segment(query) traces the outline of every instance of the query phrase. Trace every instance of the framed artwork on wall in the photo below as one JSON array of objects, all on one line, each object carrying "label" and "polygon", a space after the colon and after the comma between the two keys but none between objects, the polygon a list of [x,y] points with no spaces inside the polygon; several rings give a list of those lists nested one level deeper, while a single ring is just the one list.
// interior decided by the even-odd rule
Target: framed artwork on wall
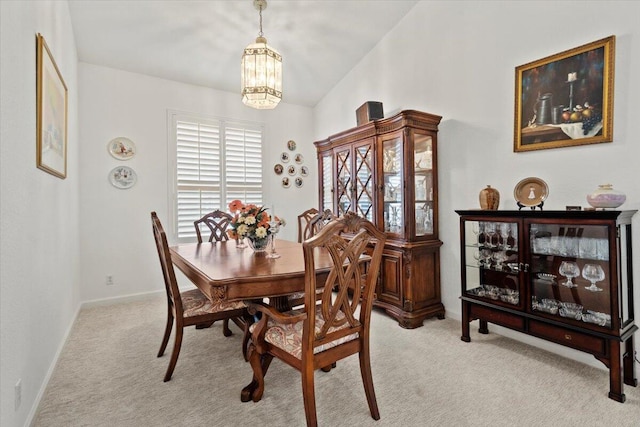
[{"label": "framed artwork on wall", "polygon": [[518,152],[599,143],[612,141],[613,127],[613,108],[615,35],[516,67],[515,74],[515,102],[514,151]]},{"label": "framed artwork on wall", "polygon": [[36,138],[37,142],[36,153],[37,167],[62,179],[66,178],[67,170],[67,87],[52,55],[42,35],[38,33],[36,39],[36,87],[37,98],[36,115]]}]

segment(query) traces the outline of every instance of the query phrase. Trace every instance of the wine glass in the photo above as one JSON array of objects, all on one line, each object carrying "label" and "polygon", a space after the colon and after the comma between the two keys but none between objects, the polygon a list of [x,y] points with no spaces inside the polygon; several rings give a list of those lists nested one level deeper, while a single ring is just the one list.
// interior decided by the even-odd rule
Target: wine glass
[{"label": "wine glass", "polygon": [[559,268],[559,274],[566,277],[567,281],[561,284],[567,287],[572,288],[577,286],[572,281],[572,279],[580,275],[580,269],[576,263],[572,261],[562,261],[562,262]]},{"label": "wine glass", "polygon": [[496,234],[496,224],[494,223],[486,223],[485,226],[485,235],[487,236],[485,241],[485,245],[488,247],[495,247],[498,245],[494,245],[494,237]]},{"label": "wine glass", "polygon": [[590,291],[595,292],[599,292],[604,290],[596,285],[596,282],[601,281],[605,279],[605,274],[601,266],[597,264],[585,264],[582,271],[582,277],[590,281],[591,285],[585,288]]},{"label": "wine glass", "polygon": [[271,231],[269,236],[270,238],[269,245],[270,247],[269,252],[266,256],[266,258],[274,259],[282,257],[276,251],[276,244],[275,246],[276,239],[276,235],[279,230],[280,223],[273,215],[272,218],[269,222],[270,229]]},{"label": "wine glass", "polygon": [[475,236],[475,240],[477,244],[479,240],[480,227],[480,224],[481,223],[473,221],[475,222],[472,222],[472,231]]},{"label": "wine glass", "polygon": [[500,239],[502,242],[502,248],[506,250],[512,249],[511,248],[510,244],[509,246],[508,238],[510,235],[510,223],[501,223],[500,226],[499,231],[500,235]]}]

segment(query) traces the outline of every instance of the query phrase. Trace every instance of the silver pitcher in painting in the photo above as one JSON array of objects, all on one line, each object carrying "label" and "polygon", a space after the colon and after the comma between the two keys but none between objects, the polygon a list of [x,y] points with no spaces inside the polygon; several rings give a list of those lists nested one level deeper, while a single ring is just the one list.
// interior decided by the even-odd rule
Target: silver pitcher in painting
[{"label": "silver pitcher in painting", "polygon": [[553,121],[551,119],[552,107],[552,93],[547,93],[539,95],[534,107],[534,111],[536,115],[536,124],[542,125],[545,124],[549,124]]}]

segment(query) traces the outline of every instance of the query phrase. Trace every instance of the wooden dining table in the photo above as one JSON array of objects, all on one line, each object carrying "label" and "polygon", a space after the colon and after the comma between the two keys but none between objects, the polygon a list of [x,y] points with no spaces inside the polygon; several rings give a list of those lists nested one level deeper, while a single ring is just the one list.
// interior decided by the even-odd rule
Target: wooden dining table
[{"label": "wooden dining table", "polygon": [[[287,295],[304,291],[305,265],[301,243],[284,240],[277,240],[276,245],[281,258],[268,258],[263,254],[256,254],[248,247],[243,249],[237,248],[235,241],[229,241],[182,244],[170,247],[172,262],[181,271],[206,295],[212,300],[219,299],[231,301],[271,298],[269,303],[281,311],[285,311],[289,308]],[[331,264],[329,253],[320,248],[314,254],[318,285],[325,283]]]}]

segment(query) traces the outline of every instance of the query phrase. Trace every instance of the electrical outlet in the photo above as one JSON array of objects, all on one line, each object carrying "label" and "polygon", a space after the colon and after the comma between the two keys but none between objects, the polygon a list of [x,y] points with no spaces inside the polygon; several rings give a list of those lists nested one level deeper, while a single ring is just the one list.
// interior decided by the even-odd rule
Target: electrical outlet
[{"label": "electrical outlet", "polygon": [[114,281],[113,276],[109,275],[107,276],[106,277],[106,285],[109,286],[114,285]]},{"label": "electrical outlet", "polygon": [[21,404],[21,379],[18,379],[18,380],[15,385],[15,410],[16,412],[19,408]]}]

